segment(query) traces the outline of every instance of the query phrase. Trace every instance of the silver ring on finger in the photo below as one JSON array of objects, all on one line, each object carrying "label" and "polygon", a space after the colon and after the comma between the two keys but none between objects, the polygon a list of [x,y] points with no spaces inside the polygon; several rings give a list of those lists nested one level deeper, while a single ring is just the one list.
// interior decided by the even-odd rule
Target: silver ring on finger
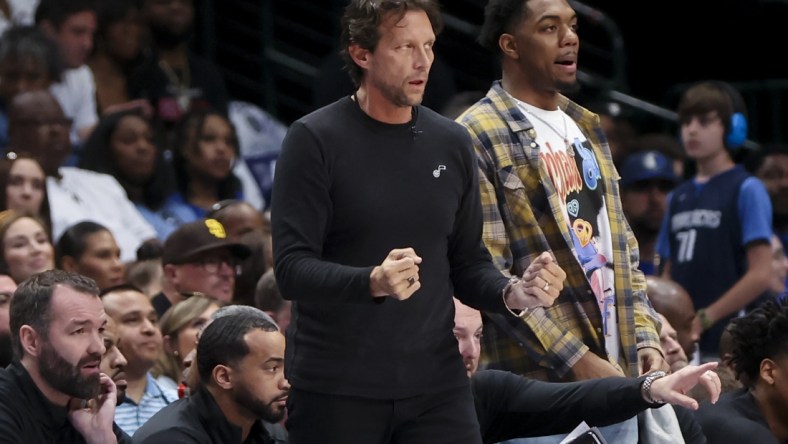
[{"label": "silver ring on finger", "polygon": [[408,287],[410,287],[414,285],[416,281],[415,277],[412,276],[407,279],[408,285],[409,283]]},{"label": "silver ring on finger", "polygon": [[550,286],[549,282],[546,281],[544,287],[543,285],[542,290],[546,292],[548,291]]}]

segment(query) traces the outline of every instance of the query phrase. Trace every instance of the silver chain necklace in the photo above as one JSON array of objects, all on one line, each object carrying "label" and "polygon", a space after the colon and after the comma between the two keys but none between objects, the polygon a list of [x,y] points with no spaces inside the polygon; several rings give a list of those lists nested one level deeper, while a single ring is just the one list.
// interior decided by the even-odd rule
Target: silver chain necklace
[{"label": "silver chain necklace", "polygon": [[557,135],[562,138],[565,144],[567,152],[571,155],[574,156],[574,151],[572,148],[568,138],[568,129],[566,117],[565,113],[561,111],[561,115],[563,122],[564,126],[564,130],[563,134],[556,129],[552,124],[537,115],[530,110],[525,108],[526,112],[530,115],[534,117],[541,122],[546,125]]}]

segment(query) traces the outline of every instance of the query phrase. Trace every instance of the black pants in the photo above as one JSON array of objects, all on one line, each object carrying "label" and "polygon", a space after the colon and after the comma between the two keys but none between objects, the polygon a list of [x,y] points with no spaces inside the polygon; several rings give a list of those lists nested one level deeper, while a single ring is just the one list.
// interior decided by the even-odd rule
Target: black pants
[{"label": "black pants", "polygon": [[397,400],[384,400],[345,396],[331,395],[305,391],[292,388],[288,398],[288,417],[286,425],[290,444],[349,444],[353,443],[364,444],[481,444],[480,431],[470,387],[466,386],[448,391]]}]

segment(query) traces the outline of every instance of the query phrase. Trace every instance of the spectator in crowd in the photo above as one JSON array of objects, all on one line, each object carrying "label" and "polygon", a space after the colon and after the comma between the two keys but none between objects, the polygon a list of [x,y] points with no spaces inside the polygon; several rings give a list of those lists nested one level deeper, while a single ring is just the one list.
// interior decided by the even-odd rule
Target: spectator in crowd
[{"label": "spectator in crowd", "polygon": [[[483,442],[490,443],[513,438],[534,436],[570,431],[582,421],[594,426],[616,423],[650,407],[657,408],[668,402],[675,408],[697,409],[698,403],[683,394],[692,386],[713,400],[719,395],[719,381],[710,372],[717,364],[711,363],[701,367],[693,367],[668,376],[654,377],[649,384],[644,384],[650,377],[626,378],[606,378],[570,383],[551,383],[524,378],[509,372],[494,370],[478,370],[483,324],[480,312],[455,300],[455,325],[453,331],[472,386],[477,416],[480,424]],[[687,443],[704,442],[700,429],[692,420],[692,413],[684,411],[682,432]],[[661,402],[648,402],[658,398]]]},{"label": "spectator in crowd", "polygon": [[687,161],[687,155],[682,146],[680,140],[673,134],[669,134],[660,132],[644,133],[638,136],[631,142],[631,146],[628,151],[632,153],[647,151],[655,151],[660,153],[672,161],[673,170],[677,179],[684,177],[685,164]]},{"label": "spectator in crowd", "polygon": [[786,289],[786,282],[788,282],[788,258],[786,255],[785,248],[777,235],[773,233],[770,243],[772,254],[772,272],[769,287],[767,291],[769,297],[776,297],[784,293]]},{"label": "spectator in crowd", "polygon": [[692,330],[700,336],[701,360],[717,358],[720,335],[727,322],[744,310],[767,290],[770,279],[772,254],[769,244],[772,233],[772,212],[768,194],[762,182],[749,174],[733,160],[732,153],[745,142],[747,134],[746,107],[740,94],[728,83],[716,81],[705,81],[694,84],[683,93],[678,106],[682,141],[687,154],[695,163],[697,171],[693,177],[679,185],[671,194],[659,237],[657,250],[662,260],[663,274],[683,286],[691,296],[697,310]]},{"label": "spectator in crowd", "polygon": [[662,323],[661,327],[660,338],[661,345],[667,362],[670,367],[671,372],[675,372],[685,367],[689,364],[688,358],[684,350],[678,340],[678,335],[676,331],[665,317],[660,314],[659,316]]},{"label": "spectator in crowd", "polygon": [[173,198],[174,184],[172,177],[172,170],[165,158],[161,137],[154,123],[136,111],[124,111],[103,116],[82,149],[84,154],[80,161],[80,167],[89,170],[111,175],[118,181],[139,212],[156,231],[158,237],[162,241],[180,225],[194,219],[193,211],[186,204],[178,202]]},{"label": "spectator in crowd", "polygon": [[30,26],[23,26],[13,28],[4,33],[0,39],[0,151],[4,152],[8,147],[8,122],[6,112],[7,106],[15,95],[25,92],[37,90],[48,89],[52,84],[60,81],[62,73],[61,63],[57,47],[38,28]]},{"label": "spectator in crowd", "polygon": [[[489,366],[538,379],[572,381],[609,376],[632,376],[669,369],[660,347],[658,318],[647,302],[644,274],[636,268],[639,261],[636,240],[624,217],[610,149],[597,115],[569,100],[565,95],[577,90],[578,51],[577,14],[565,0],[489,0],[479,40],[483,46],[500,57],[502,76],[483,98],[457,119],[469,131],[478,161],[481,198],[484,218],[483,239],[498,268],[506,275],[519,276],[546,250],[567,274],[564,290],[557,304],[516,320],[490,313],[485,339]],[[634,419],[601,430],[609,442],[633,442],[637,440],[637,423]],[[546,437],[545,441],[560,441],[561,437]]]},{"label": "spectator in crowd", "polygon": [[78,145],[87,138],[98,120],[95,93],[95,82],[91,71],[86,62],[93,49],[93,38],[97,25],[97,20],[92,0],[40,0],[35,15],[36,25],[52,40],[57,44],[66,70],[63,74],[61,81],[51,86],[51,92],[57,99],[64,113],[74,124],[70,128],[73,142]]},{"label": "spectator in crowd", "polygon": [[286,331],[291,319],[291,310],[292,302],[283,298],[277,284],[273,268],[266,271],[259,279],[255,290],[254,299],[254,306],[270,315],[279,326],[282,331]]},{"label": "spectator in crowd", "polygon": [[[265,220],[263,213],[244,200],[234,199],[226,199],[213,204],[207,214],[207,218],[212,218],[217,220],[224,226],[229,240],[239,241],[242,236],[250,232],[255,232],[264,233],[267,225],[271,224]],[[268,228],[270,232],[270,226]]]},{"label": "spectator in crowd", "polygon": [[12,346],[9,319],[9,309],[12,297],[17,286],[13,279],[9,276],[0,274],[0,368],[4,368],[11,363],[12,355]]},{"label": "spectator in crowd", "polygon": [[97,27],[94,40],[95,48],[87,63],[94,77],[96,92],[96,103],[99,114],[130,107],[136,107],[146,110],[149,116],[152,110],[146,100],[130,101],[128,93],[128,78],[132,70],[140,60],[142,45],[142,25],[139,11],[134,0],[96,1]]},{"label": "spectator in crowd", "polygon": [[152,259],[137,260],[127,264],[125,280],[130,284],[138,288],[151,298],[163,291],[163,279],[164,281],[162,266],[160,258]]},{"label": "spectator in crowd", "polygon": [[648,298],[656,312],[664,316],[676,331],[678,340],[687,358],[693,362],[699,362],[700,358],[696,353],[697,343],[700,337],[692,328],[696,313],[691,297],[683,287],[674,281],[660,276],[646,276]]},{"label": "spectator in crowd", "polygon": [[[344,11],[342,46],[348,69],[358,88],[354,93],[291,124],[277,164],[271,208],[276,279],[284,297],[296,301],[288,334],[287,375],[293,386],[288,401],[287,433],[294,442],[313,442],[329,435],[336,442],[421,442],[439,439],[446,442],[479,443],[479,434],[464,369],[452,347],[452,292],[468,303],[517,320],[552,304],[563,285],[564,273],[547,253],[537,258],[521,279],[509,280],[495,268],[481,242],[482,217],[470,142],[462,127],[420,104],[433,59],[434,34],[441,29],[441,14],[433,0],[413,0],[370,5],[366,0],[353,0]],[[326,408],[335,413],[328,419]]]},{"label": "spectator in crowd", "polygon": [[784,248],[788,246],[788,144],[780,143],[769,143],[763,145],[760,150],[751,152],[745,163],[748,170],[762,181],[769,195],[773,210],[772,226],[775,233],[780,238]]},{"label": "spectator in crowd", "polygon": [[103,225],[90,221],[84,221],[76,224],[66,230],[61,236],[57,243],[55,251],[56,264],[58,268],[68,271],[75,272],[94,279],[101,290],[120,285],[125,282],[125,266],[121,260],[120,250],[111,232]]},{"label": "spectator in crowd", "polygon": [[140,0],[142,20],[147,26],[152,38],[152,47],[139,67],[131,74],[129,82],[129,94],[132,99],[145,99],[150,102],[154,109],[158,120],[164,123],[166,130],[171,129],[186,112],[211,108],[226,116],[228,111],[228,96],[221,73],[211,62],[189,50],[189,40],[193,32],[194,9],[193,0],[178,0],[167,2],[155,0]]},{"label": "spectator in crowd", "polygon": [[272,251],[270,233],[270,222],[266,220],[263,214],[246,201],[234,199],[220,201],[213,205],[207,217],[216,219],[224,226],[229,240],[249,246],[253,254],[243,262],[240,274],[236,277],[234,293],[234,303],[249,305],[254,305],[255,289],[260,278],[266,271],[272,268]]},{"label": "spectator in crowd", "polygon": [[[658,319],[647,303],[642,272],[636,269],[638,259],[635,238],[623,218],[609,146],[595,115],[562,95],[575,90],[579,41],[576,33],[577,15],[565,1],[534,2],[518,0],[488,2],[480,40],[486,48],[501,55],[502,81],[496,81],[486,96],[458,119],[470,131],[480,163],[482,202],[486,218],[484,239],[500,269],[506,274],[519,275],[541,250],[550,250],[568,276],[562,302],[520,323],[505,322],[492,316],[486,339],[492,354],[491,366],[542,379],[580,380],[606,376],[631,376],[668,368],[659,345]],[[634,420],[607,430],[608,440],[629,440],[637,432]],[[547,34],[538,31],[546,21],[557,31]]]},{"label": "spectator in crowd", "polygon": [[620,170],[621,180],[620,179],[622,209],[638,243],[640,256],[639,269],[646,275],[654,275],[658,274],[659,259],[656,254],[655,247],[661,224],[665,214],[667,203],[667,195],[676,185],[679,179],[674,172],[673,165],[670,159],[657,151],[644,151],[631,154],[623,160],[623,165]]},{"label": "spectator in crowd", "polygon": [[37,218],[14,212],[9,210],[0,213],[0,264],[0,273],[8,275],[18,284],[27,279],[34,274],[55,268],[54,259],[54,249],[44,224]]},{"label": "spectator in crowd", "polygon": [[214,319],[203,331],[197,346],[196,365],[201,381],[198,390],[190,396],[162,410],[140,429],[133,439],[137,443],[156,443],[189,441],[219,443],[243,442],[272,443],[285,442],[271,437],[264,422],[276,423],[284,417],[290,386],[284,374],[285,338],[274,323],[264,320],[259,315],[242,312]]},{"label": "spectator in crowd", "polygon": [[10,128],[9,137],[11,144],[20,155],[29,155],[40,163],[47,177],[47,190],[53,238],[58,238],[70,226],[84,220],[93,220],[107,227],[112,233],[120,246],[123,262],[134,260],[137,248],[145,241],[156,237],[156,232],[145,220],[130,201],[121,185],[111,176],[73,167],[62,166],[72,149],[66,130],[68,122],[56,100],[46,91],[35,91],[15,96],[9,109]]},{"label": "spectator in crowd", "polygon": [[40,217],[44,219],[48,218],[48,203],[46,199],[46,178],[42,167],[36,160],[29,157],[19,156],[15,153],[10,153],[5,157],[0,158],[0,189],[5,191],[0,193],[0,210],[13,210],[20,213]]},{"label": "spectator in crowd", "polygon": [[163,337],[164,351],[152,369],[152,375],[163,385],[176,391],[181,381],[184,368],[183,359],[195,348],[197,334],[209,321],[212,314],[220,308],[215,299],[200,294],[196,294],[169,308],[161,318],[159,322],[159,326]]},{"label": "spectator in crowd", "polygon": [[177,201],[187,205],[193,210],[192,220],[206,217],[214,204],[225,199],[242,199],[240,180],[233,174],[232,167],[238,156],[238,143],[233,126],[228,119],[215,111],[199,111],[186,114],[177,127],[173,148],[173,164],[175,171]]},{"label": "spectator in crowd", "polygon": [[729,330],[733,345],[731,362],[737,376],[746,387],[722,395],[715,407],[703,403],[697,413],[697,417],[710,444],[747,442],[773,444],[788,442],[788,421],[786,417],[788,394],[785,389],[788,360],[788,306],[784,303],[772,300],[766,302],[743,317],[732,320]]},{"label": "spectator in crowd", "polygon": [[183,299],[182,292],[200,292],[226,303],[232,302],[235,280],[240,268],[240,263],[251,255],[251,250],[245,245],[229,241],[223,226],[214,219],[205,219],[184,224],[171,234],[164,243],[162,262],[165,280],[163,291],[153,297],[152,302],[160,316],[169,308]]},{"label": "spectator in crowd", "polygon": [[140,291],[130,286],[120,286],[105,290],[102,294],[102,299],[106,312],[116,323],[118,327],[119,349],[128,362],[125,368],[127,386],[122,403],[118,405],[115,414],[115,421],[128,435],[133,436],[137,429],[159,410],[177,399],[177,392],[161,386],[150,372],[162,353],[162,336],[158,326],[158,317],[148,297]]},{"label": "spectator in crowd", "polygon": [[106,351],[102,357],[100,366],[101,372],[110,377],[115,384],[117,393],[117,404],[119,405],[125,397],[125,392],[127,385],[125,368],[128,363],[125,357],[120,351],[118,347],[119,337],[117,325],[111,317],[107,317],[107,322],[102,333],[104,344]]},{"label": "spectator in crowd", "polygon": [[[745,386],[738,379],[732,364],[733,341],[730,332],[731,324],[729,323],[723,331],[720,341],[719,347],[720,357],[719,365],[714,371],[719,375],[721,386],[721,394],[726,393],[740,389]],[[704,401],[708,401],[709,396],[696,388],[690,390],[687,394],[702,403]],[[739,377],[746,378],[743,374]]]},{"label": "spectator in crowd", "polygon": [[105,350],[101,335],[107,317],[98,296],[99,291],[92,279],[58,270],[52,270],[35,275],[19,286],[11,303],[10,312],[11,332],[14,350],[14,362],[0,373],[0,435],[4,441],[18,443],[35,443],[58,442],[98,444],[130,442],[129,438],[113,422],[116,406],[116,388],[110,377],[100,372],[100,362]]}]

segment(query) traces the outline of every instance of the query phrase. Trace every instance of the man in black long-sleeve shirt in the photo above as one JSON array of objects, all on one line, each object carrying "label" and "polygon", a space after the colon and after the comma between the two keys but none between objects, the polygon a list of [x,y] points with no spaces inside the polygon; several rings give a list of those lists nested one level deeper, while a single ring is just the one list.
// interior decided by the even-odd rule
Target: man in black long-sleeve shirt
[{"label": "man in black long-sleeve shirt", "polygon": [[272,221],[276,277],[284,298],[293,300],[293,316],[287,333],[286,372],[293,387],[288,402],[288,427],[290,442],[480,442],[470,389],[451,332],[453,322],[452,293],[476,308],[502,313],[521,311],[521,317],[552,303],[563,285],[564,273],[547,253],[526,270],[522,281],[512,284],[496,269],[481,241],[482,221],[475,162],[467,132],[457,124],[420,105],[433,56],[432,49],[441,16],[432,0],[381,1],[353,0],[343,18],[345,58],[358,91],[293,123],[283,144],[273,186]]}]

